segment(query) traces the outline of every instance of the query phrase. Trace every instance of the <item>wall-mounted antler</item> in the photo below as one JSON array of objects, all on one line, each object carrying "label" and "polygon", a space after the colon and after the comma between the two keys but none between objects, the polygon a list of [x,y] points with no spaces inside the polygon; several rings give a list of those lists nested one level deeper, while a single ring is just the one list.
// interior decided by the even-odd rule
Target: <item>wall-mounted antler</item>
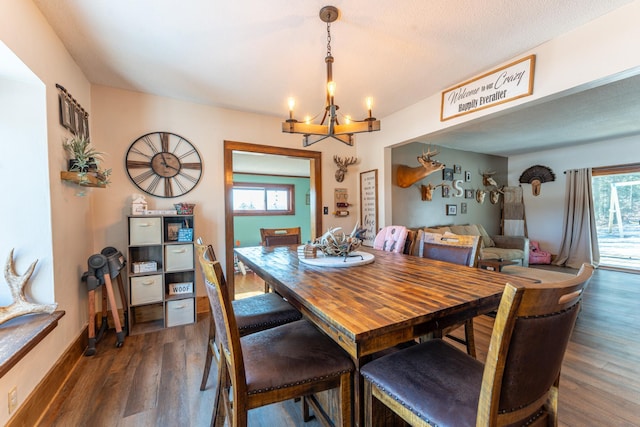
[{"label": "wall-mounted antler", "polygon": [[483,178],[483,185],[486,186],[498,186],[497,182],[491,177],[497,173],[498,172],[493,170],[481,171],[481,170],[479,171]]},{"label": "wall-mounted antler", "polygon": [[432,151],[430,144],[426,152],[416,158],[421,165],[422,166],[415,167],[411,167],[403,165],[399,165],[397,171],[397,185],[402,188],[407,188],[430,174],[437,171],[441,170],[446,166],[442,163],[431,159],[440,152],[436,150]]},{"label": "wall-mounted antler", "polygon": [[345,158],[344,159],[334,155],[333,159],[337,166],[338,166],[338,170],[336,171],[335,176],[337,182],[342,182],[347,171],[347,167],[357,162],[357,157],[353,157]]}]

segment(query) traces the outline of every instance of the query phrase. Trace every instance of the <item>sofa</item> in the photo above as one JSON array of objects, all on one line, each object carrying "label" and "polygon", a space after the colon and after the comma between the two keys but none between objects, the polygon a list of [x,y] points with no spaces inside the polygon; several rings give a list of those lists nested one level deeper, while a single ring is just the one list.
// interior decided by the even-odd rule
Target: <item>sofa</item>
[{"label": "sofa", "polygon": [[[479,259],[500,259],[516,261],[521,265],[527,267],[529,264],[529,253],[530,247],[528,238],[524,236],[517,236],[489,235],[481,224],[469,224],[465,225],[455,225],[429,226],[418,229],[414,229],[409,235],[412,241],[418,240],[420,231],[443,234],[447,232],[460,235],[472,235],[481,237],[481,241]],[[406,246],[405,253],[412,253],[412,248]],[[412,244],[408,242],[408,246]]]}]

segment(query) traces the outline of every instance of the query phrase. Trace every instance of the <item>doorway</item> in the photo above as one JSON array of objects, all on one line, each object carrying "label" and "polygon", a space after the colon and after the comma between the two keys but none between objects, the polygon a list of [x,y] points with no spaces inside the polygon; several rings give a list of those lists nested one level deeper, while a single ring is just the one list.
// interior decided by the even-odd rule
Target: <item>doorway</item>
[{"label": "doorway", "polygon": [[600,255],[600,266],[617,269],[634,270],[640,271],[640,164],[627,165],[598,168],[593,168],[592,175],[592,182],[598,244]]},{"label": "doorway", "polygon": [[316,226],[311,228],[311,239],[314,239],[322,233],[322,199],[321,152],[286,148],[230,141],[224,141],[225,203],[225,244],[226,266],[228,285],[231,291],[231,295],[235,295],[234,274],[234,221],[232,197],[233,191],[233,152],[260,153],[306,159],[310,160],[310,184],[309,199],[311,215],[311,223]]}]

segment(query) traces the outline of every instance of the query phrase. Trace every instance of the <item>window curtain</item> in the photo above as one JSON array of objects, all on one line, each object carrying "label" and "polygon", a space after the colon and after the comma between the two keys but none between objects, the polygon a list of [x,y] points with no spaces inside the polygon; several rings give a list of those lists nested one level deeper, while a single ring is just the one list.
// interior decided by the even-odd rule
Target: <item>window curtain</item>
[{"label": "window curtain", "polygon": [[558,255],[552,264],[561,265],[573,268],[579,268],[584,262],[598,266],[600,260],[594,211],[594,203],[592,195],[592,172],[591,168],[580,169],[567,171],[566,189],[562,243]]}]

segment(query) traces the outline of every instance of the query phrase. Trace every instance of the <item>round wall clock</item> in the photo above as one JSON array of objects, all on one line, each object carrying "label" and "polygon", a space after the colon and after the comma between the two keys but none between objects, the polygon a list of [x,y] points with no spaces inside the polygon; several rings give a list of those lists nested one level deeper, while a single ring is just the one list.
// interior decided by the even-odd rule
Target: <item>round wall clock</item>
[{"label": "round wall clock", "polygon": [[178,135],[167,132],[153,132],[141,136],[132,143],[126,154],[126,169],[130,178],[139,189],[151,195],[166,198],[176,197],[186,194],[196,186],[202,176],[202,160],[196,148],[186,139]]}]

